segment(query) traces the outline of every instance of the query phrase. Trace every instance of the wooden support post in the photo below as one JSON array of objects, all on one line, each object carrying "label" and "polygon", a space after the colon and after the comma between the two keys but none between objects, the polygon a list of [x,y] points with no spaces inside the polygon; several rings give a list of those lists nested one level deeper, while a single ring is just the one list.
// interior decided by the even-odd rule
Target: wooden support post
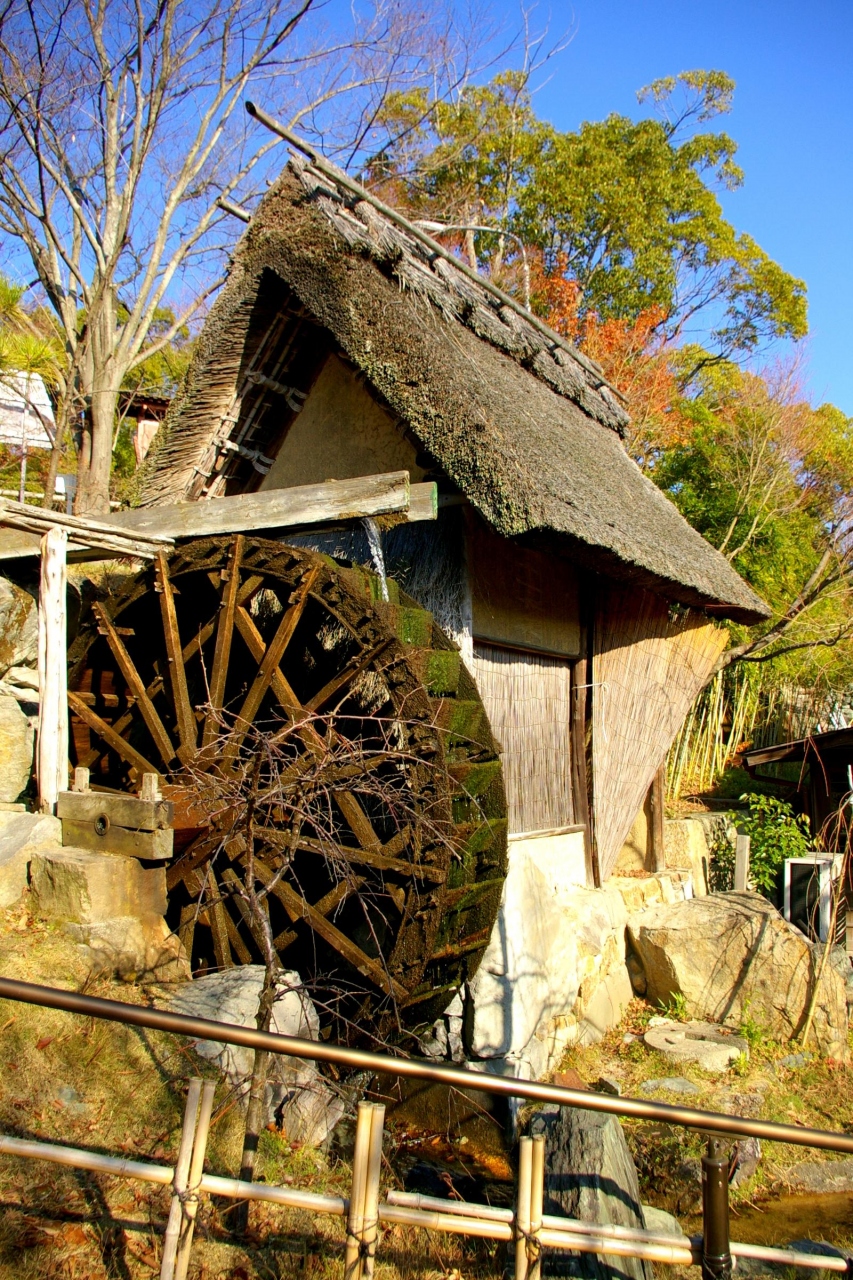
[{"label": "wooden support post", "polygon": [[361,1101],[358,1107],[351,1187],[347,1217],[344,1280],[361,1280],[361,1259],[364,1223],[364,1203],[369,1161],[372,1126],[371,1103]]},{"label": "wooden support post", "polygon": [[363,1221],[363,1241],[362,1274],[363,1280],[373,1280],[374,1275],[375,1255],[378,1238],[379,1218],[379,1198],[385,1107],[381,1104],[372,1105],[370,1142],[364,1200]]},{"label": "wooden support post", "polygon": [[164,1241],[160,1275],[160,1280],[174,1280],[177,1252],[184,1213],[183,1202],[187,1189],[188,1176],[192,1155],[202,1082],[200,1078],[192,1078],[190,1081],[178,1155],[172,1184],[173,1190]]},{"label": "wooden support post", "polygon": [[186,1280],[196,1219],[199,1205],[199,1185],[202,1178],[216,1083],[208,1079],[203,1086],[198,1122],[190,1165],[186,1196],[182,1203],[184,1211],[174,1271],[174,1280]]},{"label": "wooden support post", "polygon": [[40,810],[53,814],[59,792],[68,788],[68,753],[67,653],[66,614],[66,560],[67,536],[66,531],[53,527],[41,539],[41,566],[38,623],[39,712],[37,754],[37,776]]},{"label": "wooden support post", "polygon": [[746,891],[748,883],[750,848],[750,836],[739,833],[736,838],[736,849],[734,883],[735,891]]},{"label": "wooden support post", "polygon": [[528,1280],[541,1280],[542,1267],[540,1233],[542,1226],[544,1199],[545,1153],[545,1134],[538,1134],[532,1138],[532,1153],[530,1225],[528,1244]]},{"label": "wooden support post", "polygon": [[533,1143],[531,1137],[522,1137],[519,1141],[519,1162],[515,1224],[515,1280],[528,1280],[528,1241],[530,1230],[531,1196],[533,1165]]},{"label": "wooden support post", "polygon": [[89,792],[90,786],[90,770],[86,767],[80,766],[76,766],[74,770],[72,788],[75,793],[84,794]]},{"label": "wooden support post", "polygon": [[657,771],[651,785],[650,794],[650,807],[651,813],[650,840],[654,872],[663,872],[666,868],[665,843],[665,807],[666,785],[666,766],[664,762]]}]

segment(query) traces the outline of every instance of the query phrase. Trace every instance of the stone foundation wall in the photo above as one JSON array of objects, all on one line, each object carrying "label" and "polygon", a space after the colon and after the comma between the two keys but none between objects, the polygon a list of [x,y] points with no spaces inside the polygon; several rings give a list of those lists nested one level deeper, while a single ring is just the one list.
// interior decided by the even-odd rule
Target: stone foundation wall
[{"label": "stone foundation wall", "polygon": [[499,914],[486,954],[470,987],[468,1008],[462,999],[456,999],[440,1025],[433,1051],[455,1057],[467,1051],[488,1069],[538,1079],[557,1066],[568,1045],[594,1043],[621,1018],[633,994],[626,964],[625,931],[628,917],[645,906],[682,900],[692,892],[691,874],[675,870],[653,875],[616,876],[601,890],[578,886],[572,860],[539,859],[533,842],[518,841],[511,843],[509,869]]}]

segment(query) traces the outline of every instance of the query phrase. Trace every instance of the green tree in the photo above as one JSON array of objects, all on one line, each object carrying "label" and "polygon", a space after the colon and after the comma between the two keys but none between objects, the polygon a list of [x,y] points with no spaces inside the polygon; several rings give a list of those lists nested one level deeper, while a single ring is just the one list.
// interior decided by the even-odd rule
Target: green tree
[{"label": "green tree", "polygon": [[[749,235],[738,233],[724,217],[716,190],[740,186],[744,176],[735,162],[736,146],[728,134],[703,130],[704,124],[730,109],[735,82],[720,71],[694,71],[657,81],[639,93],[640,101],[650,103],[655,114],[637,122],[618,114],[564,133],[539,120],[533,110],[527,72],[500,75],[487,86],[467,88],[454,103],[430,103],[423,93],[391,99],[385,118],[402,141],[377,156],[371,167],[372,180],[392,186],[418,216],[455,222],[465,219],[515,233],[526,246],[543,252],[548,269],[577,283],[579,314],[631,322],[652,307],[660,310],[668,334],[683,333],[699,315],[712,336],[701,361],[751,352],[770,338],[800,338],[806,331],[805,285],[774,263]],[[468,236],[468,259],[500,272],[509,255],[500,237]]]}]

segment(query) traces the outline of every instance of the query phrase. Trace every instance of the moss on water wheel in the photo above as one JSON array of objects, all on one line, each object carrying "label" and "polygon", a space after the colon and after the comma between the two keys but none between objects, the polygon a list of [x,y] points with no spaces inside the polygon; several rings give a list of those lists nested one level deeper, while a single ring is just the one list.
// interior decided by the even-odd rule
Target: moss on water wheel
[{"label": "moss on water wheel", "polygon": [[[245,843],[228,838],[224,817],[209,800],[217,778],[235,774],[253,742],[285,725],[307,725],[287,738],[291,769],[304,768],[323,730],[356,759],[372,758],[371,770],[387,787],[333,789],[325,835],[335,843],[334,858],[310,832],[286,855],[272,825],[256,841],[255,884],[274,883],[266,898],[275,945],[285,968],[299,971],[329,1033],[342,1041],[395,1034],[430,1023],[477,967],[496,916],[506,865],[506,808],[498,752],[477,691],[456,650],[428,613],[390,587],[390,601],[379,601],[376,578],[361,569],[344,567],[317,553],[247,536],[192,540],[141,572],[114,596],[97,603],[70,652],[69,694],[74,762],[89,766],[93,786],[136,791],[142,772],[157,772],[175,805],[176,855],[168,870],[169,921],[182,937],[197,972],[262,960],[262,941],[238,890],[247,873]],[[391,735],[396,749],[382,756]]]}]

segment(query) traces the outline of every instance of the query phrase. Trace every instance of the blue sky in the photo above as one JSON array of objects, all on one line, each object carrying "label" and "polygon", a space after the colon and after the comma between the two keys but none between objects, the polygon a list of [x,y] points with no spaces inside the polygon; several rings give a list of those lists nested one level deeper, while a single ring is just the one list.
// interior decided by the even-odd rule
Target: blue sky
[{"label": "blue sky", "polygon": [[[847,0],[580,0],[572,4],[555,2],[550,9],[552,32],[571,26],[575,37],[550,66],[550,79],[535,97],[536,112],[559,128],[570,129],[613,112],[639,116],[635,91],[655,78],[697,68],[726,70],[737,82],[733,112],[719,123],[739,144],[738,160],[747,175],[742,189],[721,196],[727,217],[739,230],[748,231],[773,258],[808,285],[810,330],[807,346],[808,390],[816,404],[828,399],[853,416],[853,28],[853,2]],[[516,0],[495,0],[512,26],[517,20]],[[545,4],[536,11],[534,22],[545,19]]]}]

